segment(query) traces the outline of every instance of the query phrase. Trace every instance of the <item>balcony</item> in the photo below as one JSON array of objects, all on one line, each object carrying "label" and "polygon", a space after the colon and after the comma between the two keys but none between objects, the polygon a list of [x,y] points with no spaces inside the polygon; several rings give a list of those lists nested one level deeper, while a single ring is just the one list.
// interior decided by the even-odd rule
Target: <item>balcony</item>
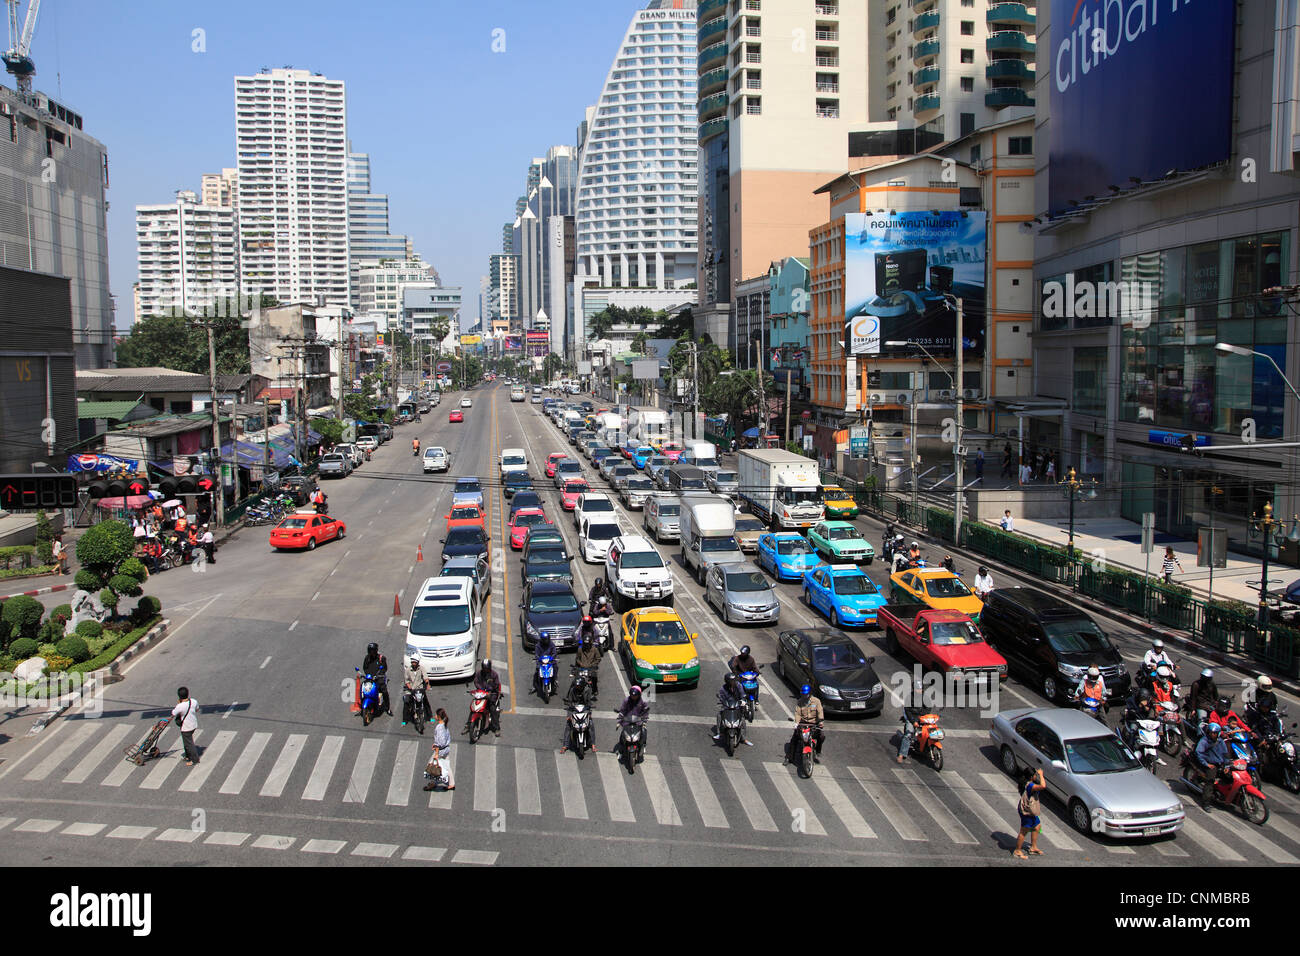
[{"label": "balcony", "polygon": [[914,89],[919,92],[923,92],[928,88],[934,87],[940,81],[940,68],[931,66],[922,68],[915,73],[914,78]]},{"label": "balcony", "polygon": [[725,132],[727,128],[728,121],[725,116],[721,116],[709,120],[699,125],[698,144],[702,146],[709,140]]},{"label": "balcony", "polygon": [[940,42],[938,38],[923,41],[914,47],[913,61],[914,65],[920,65],[922,61],[939,55],[940,49]]},{"label": "balcony", "polygon": [[914,19],[913,30],[913,36],[916,37],[929,30],[938,28],[940,21],[940,14],[937,10],[919,15]]},{"label": "balcony", "polygon": [[839,94],[839,86],[838,82],[828,81],[821,81],[816,83],[816,90],[818,93]]},{"label": "balcony", "polygon": [[718,11],[725,13],[726,8],[728,4],[728,0],[700,0],[697,7],[697,20],[701,23],[705,23],[713,12]]},{"label": "balcony", "polygon": [[940,95],[933,93],[918,96],[914,101],[913,116],[919,121],[929,120],[940,108]]},{"label": "balcony", "polygon": [[698,78],[698,92],[701,97],[725,88],[728,77],[728,71],[726,67],[711,70]]},{"label": "balcony", "polygon": [[838,16],[839,12],[838,5],[834,3],[815,3],[815,11],[817,15],[826,16]]},{"label": "balcony", "polygon": [[990,27],[1003,25],[1008,27],[1013,26],[1025,27],[1027,32],[1033,31],[1036,26],[1036,15],[1030,12],[1025,4],[1016,2],[1003,2],[991,5],[986,14],[986,21]]},{"label": "balcony", "polygon": [[1000,79],[1035,80],[1035,68],[1032,62],[1012,58],[993,61],[986,66],[986,79]]},{"label": "balcony", "polygon": [[926,12],[935,8],[937,0],[915,0],[913,7],[913,11],[916,13]]},{"label": "balcony", "polygon": [[815,38],[817,42],[838,42],[838,29],[815,29]]},{"label": "balcony", "polygon": [[702,50],[697,57],[697,71],[702,74],[719,67],[725,67],[727,55],[727,44],[723,42],[718,42]]},{"label": "balcony", "polygon": [[1018,87],[1004,87],[987,92],[985,98],[985,103],[988,108],[996,110],[1012,106],[1025,106],[1034,107],[1035,101],[1028,92]]},{"label": "balcony", "polygon": [[699,26],[697,37],[697,44],[699,49],[703,49],[718,40],[724,38],[727,30],[727,20],[725,14]]},{"label": "balcony", "polygon": [[815,64],[819,67],[829,67],[836,68],[840,65],[838,56],[826,55],[817,55],[815,59]]},{"label": "balcony", "polygon": [[698,106],[698,118],[701,123],[725,113],[729,97],[725,90],[701,99]]},{"label": "balcony", "polygon": [[986,41],[986,49],[989,53],[1002,52],[1012,52],[1032,54],[1036,50],[1033,38],[1024,33],[1011,30],[991,34]]}]

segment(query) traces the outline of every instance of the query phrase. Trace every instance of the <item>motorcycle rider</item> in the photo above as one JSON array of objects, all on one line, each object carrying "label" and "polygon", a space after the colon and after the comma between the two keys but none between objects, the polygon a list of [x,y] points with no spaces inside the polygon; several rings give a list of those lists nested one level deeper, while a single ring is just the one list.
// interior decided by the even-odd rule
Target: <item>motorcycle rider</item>
[{"label": "motorcycle rider", "polygon": [[423,688],[425,692],[423,707],[426,721],[431,718],[432,712],[428,697],[429,680],[418,657],[413,656],[404,668],[404,687],[403,714],[402,725],[406,726],[412,718],[413,710],[413,691],[418,688]]},{"label": "motorcycle rider", "polygon": [[1143,672],[1147,675],[1153,674],[1161,664],[1166,665],[1173,671],[1175,667],[1174,663],[1164,649],[1164,642],[1157,638],[1152,641],[1151,649],[1146,652],[1143,659]]},{"label": "motorcycle rider", "polygon": [[384,709],[388,716],[392,715],[387,683],[387,671],[388,667],[386,657],[379,652],[378,643],[370,642],[367,646],[367,652],[361,668],[363,675],[368,675],[374,678],[377,684],[379,705]]},{"label": "motorcycle rider", "polygon": [[[592,696],[589,689],[588,681],[584,678],[577,678],[571,682],[564,698],[566,705],[571,705],[580,702],[590,707]],[[567,752],[572,741],[572,715],[566,713],[565,721],[562,738],[561,754]],[[588,731],[592,753],[597,751],[595,736],[595,723],[593,719],[588,726]]]},{"label": "motorcycle rider", "polygon": [[584,620],[584,629],[586,620],[590,619],[592,623],[590,630],[595,640],[599,643],[601,639],[595,637],[595,625],[594,620],[596,616],[605,617],[605,635],[604,640],[609,643],[601,649],[608,649],[612,644],[612,633],[609,626],[609,620],[612,615],[612,610],[608,596],[601,592],[590,604],[590,613]]},{"label": "motorcycle rider", "polygon": [[1212,788],[1220,769],[1228,760],[1227,750],[1220,736],[1220,725],[1212,719],[1206,726],[1205,731],[1197,745],[1193,754],[1193,764],[1201,784],[1201,789],[1197,799],[1202,808],[1209,812],[1212,801]]},{"label": "motorcycle rider", "polygon": [[418,456],[420,449],[420,439],[416,437],[412,439],[412,448],[414,456]]},{"label": "motorcycle rider", "polygon": [[943,568],[951,573],[956,574],[954,560],[951,555],[945,555],[942,565]]},{"label": "motorcycle rider", "polygon": [[1130,695],[1125,704],[1125,712],[1123,717],[1124,723],[1132,723],[1138,720],[1150,720],[1157,719],[1156,701],[1150,690],[1143,688]]},{"label": "motorcycle rider", "polygon": [[589,607],[595,607],[599,599],[603,598],[607,603],[610,597],[608,586],[603,577],[597,577],[593,584],[588,596],[588,603]]},{"label": "motorcycle rider", "polygon": [[1109,708],[1105,684],[1098,667],[1094,665],[1089,667],[1086,673],[1077,686],[1074,695],[1081,700],[1086,697],[1098,699],[1104,712],[1108,712]]},{"label": "motorcycle rider", "polygon": [[1171,668],[1166,665],[1162,664],[1156,668],[1154,680],[1151,687],[1151,692],[1157,702],[1174,701],[1173,673]]},{"label": "motorcycle rider", "polygon": [[815,743],[814,760],[819,763],[821,751],[824,743],[824,713],[820,700],[812,694],[811,685],[803,684],[800,689],[794,717],[797,726],[790,743],[790,758],[797,756],[800,739],[798,727],[804,723],[813,727],[812,736]]},{"label": "motorcycle rider", "polygon": [[[500,722],[500,707],[501,683],[499,675],[493,670],[491,660],[486,658],[482,662],[480,668],[475,677],[475,688],[489,692],[488,703],[491,729],[497,737],[501,737]],[[464,731],[468,732],[468,720]]]},{"label": "motorcycle rider", "polygon": [[973,583],[973,590],[976,596],[982,600],[986,599],[987,595],[994,588],[993,581],[986,566],[980,566]]},{"label": "motorcycle rider", "polygon": [[909,567],[909,561],[907,552],[902,547],[900,542],[898,547],[894,550],[891,565],[891,573],[896,573]]},{"label": "motorcycle rider", "polygon": [[1210,719],[1217,722],[1221,728],[1225,726],[1232,720],[1244,727],[1246,722],[1232,710],[1230,697],[1220,696],[1215,703],[1213,713],[1210,715]]},{"label": "motorcycle rider", "polygon": [[1266,675],[1261,675],[1257,680],[1253,706],[1247,708],[1247,719],[1253,721],[1249,728],[1261,737],[1265,736],[1271,728],[1277,709],[1277,697],[1273,689],[1273,681]]},{"label": "motorcycle rider", "polygon": [[535,664],[534,678],[536,682],[540,677],[540,662],[543,657],[550,656],[553,660],[558,658],[558,647],[548,632],[543,631],[536,641],[534,652]]},{"label": "motorcycle rider", "polygon": [[897,763],[902,764],[910,753],[911,747],[916,734],[916,726],[919,718],[925,711],[922,697],[923,689],[921,680],[917,679],[913,682],[911,703],[903,706],[902,720],[903,724],[897,758]]},{"label": "motorcycle rider", "polygon": [[644,755],[648,748],[648,723],[649,705],[643,700],[641,686],[633,684],[626,699],[616,712],[620,726],[629,718],[633,716],[639,717],[642,721],[642,748],[638,758],[638,763],[643,761]]},{"label": "motorcycle rider", "polygon": [[1214,708],[1215,702],[1219,696],[1213,670],[1209,668],[1204,668],[1201,673],[1199,678],[1192,683],[1190,693],[1187,699],[1187,706],[1189,713],[1194,711],[1198,722],[1203,722]]},{"label": "motorcycle rider", "polygon": [[920,547],[918,542],[914,540],[910,544],[907,556],[907,568],[914,569],[921,566],[921,560]]},{"label": "motorcycle rider", "polygon": [[[712,738],[716,741],[720,739],[722,732],[721,716],[723,711],[735,707],[740,707],[745,699],[745,694],[735,672],[728,672],[725,676],[721,687],[718,692],[719,711],[714,732]],[[753,746],[752,742],[748,740],[745,731],[745,725],[742,718],[740,733],[740,740],[747,746]]]},{"label": "motorcycle rider", "polygon": [[598,698],[598,675],[602,654],[599,642],[594,635],[594,631],[589,630],[588,626],[591,622],[590,616],[586,616],[583,629],[579,634],[579,643],[574,663],[575,669],[588,668],[591,691],[591,698],[594,702]]},{"label": "motorcycle rider", "polygon": [[752,671],[756,673],[760,667],[751,654],[751,649],[749,645],[743,645],[739,650],[738,654],[732,657],[729,662],[729,667],[732,673],[739,674],[748,671]]}]

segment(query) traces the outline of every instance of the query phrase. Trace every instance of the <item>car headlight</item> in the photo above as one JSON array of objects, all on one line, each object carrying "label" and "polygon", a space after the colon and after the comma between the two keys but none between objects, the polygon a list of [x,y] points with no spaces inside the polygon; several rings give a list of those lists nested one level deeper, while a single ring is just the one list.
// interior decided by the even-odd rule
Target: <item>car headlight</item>
[{"label": "car headlight", "polygon": [[635,664],[638,669],[645,670],[655,670],[656,668],[654,665],[644,660],[637,658],[639,659],[635,659]]},{"label": "car headlight", "polygon": [[1007,665],[1004,663],[997,666],[997,670],[999,674],[1003,674],[1007,673]]},{"label": "car headlight", "polygon": [[863,610],[846,605],[839,610],[846,616],[862,616]]},{"label": "car headlight", "polygon": [[473,649],[473,641],[469,640],[458,647],[455,652],[455,656],[463,656],[471,653]]},{"label": "car headlight", "polygon": [[819,685],[819,690],[822,695],[828,699],[840,700],[841,696],[836,689],[823,685]]},{"label": "car headlight", "polygon": [[1128,820],[1133,818],[1133,814],[1129,812],[1115,811],[1107,811],[1104,815],[1110,819],[1115,820]]},{"label": "car headlight", "polygon": [[1184,812],[1183,806],[1180,804],[1171,806],[1165,809],[1163,813],[1170,814],[1175,814]]},{"label": "car headlight", "polygon": [[1058,671],[1068,677],[1075,678],[1081,677],[1086,672],[1086,668],[1077,667],[1062,663],[1058,663]]},{"label": "car headlight", "polygon": [[525,622],[525,629],[528,636],[535,638],[539,636],[538,630],[529,622]]},{"label": "car headlight", "polygon": [[420,657],[418,649],[414,646],[410,644],[407,644],[405,650],[408,661],[412,658],[416,658]]},{"label": "car headlight", "polygon": [[871,695],[874,696],[883,693],[883,685],[877,681],[872,687],[871,691]]},{"label": "car headlight", "polygon": [[699,657],[693,657],[686,663],[685,668],[686,669],[697,667],[699,664]]}]

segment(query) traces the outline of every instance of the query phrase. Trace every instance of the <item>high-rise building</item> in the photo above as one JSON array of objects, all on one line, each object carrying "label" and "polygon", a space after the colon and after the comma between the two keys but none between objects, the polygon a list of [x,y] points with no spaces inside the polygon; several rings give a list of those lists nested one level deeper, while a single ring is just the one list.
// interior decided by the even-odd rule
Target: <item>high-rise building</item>
[{"label": "high-rise building", "polygon": [[406,283],[421,283],[435,288],[439,283],[439,278],[432,266],[417,257],[411,259],[395,259],[361,262],[358,271],[358,311],[377,320],[377,313],[381,313],[389,320],[400,318],[402,309],[401,288]]},{"label": "high-rise building", "polygon": [[517,279],[518,258],[509,254],[494,254],[489,259],[489,295],[488,312],[489,318],[495,321],[505,320],[510,328],[522,328],[518,302]]},{"label": "high-rise building", "polygon": [[350,152],[350,142],[347,163],[349,257],[350,285],[353,306],[363,311],[367,308],[361,301],[360,274],[362,269],[385,260],[401,261],[408,258],[409,237],[389,234],[389,219],[388,196],[371,192],[370,160],[368,154]]},{"label": "high-rise building", "polygon": [[551,350],[559,355],[566,352],[566,331],[569,325],[567,290],[572,279],[575,262],[573,239],[573,212],[578,174],[577,147],[564,145],[551,147],[541,162],[537,197],[538,215],[542,238],[541,249],[542,305],[550,320]]},{"label": "high-rise building", "polygon": [[264,292],[288,303],[321,301],[337,304],[349,303],[349,239],[345,83],[303,70],[276,69],[249,76],[235,76],[236,138],[239,192],[240,280],[244,293]]},{"label": "high-rise building", "polygon": [[695,282],[697,218],[696,197],[696,0],[653,0],[633,17],[613,59],[583,145],[576,203],[576,287],[592,285],[611,288],[672,289]]},{"label": "high-rise building", "polygon": [[543,308],[541,272],[542,266],[542,239],[540,222],[534,208],[537,196],[534,192],[531,202],[526,199],[526,205],[514,223],[513,249],[517,264],[517,292],[520,315],[526,329],[531,329],[537,314]]},{"label": "high-rise building", "polygon": [[113,359],[113,305],[109,289],[107,232],[106,227],[108,164],[105,146],[83,132],[83,117],[39,92],[20,93],[0,86],[0,265],[68,278],[72,317],[72,337],[77,365],[82,368],[110,367]]},{"label": "high-rise building", "polygon": [[213,208],[237,208],[237,189],[238,181],[237,170],[232,168],[223,168],[220,173],[203,174],[201,188],[201,202],[203,206]]},{"label": "high-rise building", "polygon": [[152,315],[197,315],[239,295],[238,272],[233,209],[228,206],[210,206],[201,203],[194,191],[180,190],[173,203],[136,206],[138,282],[139,288],[135,320]]}]

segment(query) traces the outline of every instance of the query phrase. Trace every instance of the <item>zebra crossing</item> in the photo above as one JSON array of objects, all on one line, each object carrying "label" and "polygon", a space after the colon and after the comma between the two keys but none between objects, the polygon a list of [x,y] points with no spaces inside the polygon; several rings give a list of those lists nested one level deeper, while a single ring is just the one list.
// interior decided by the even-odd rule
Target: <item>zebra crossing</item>
[{"label": "zebra crossing", "polygon": [[[660,827],[716,834],[739,831],[752,839],[795,833],[849,847],[878,849],[885,843],[899,847],[997,851],[1000,839],[1017,832],[1016,793],[1010,781],[997,772],[922,774],[911,768],[820,765],[810,780],[800,780],[792,767],[773,760],[727,758],[721,755],[649,755],[632,776],[610,752],[591,753],[585,761],[554,751],[487,743],[476,747],[455,743],[450,768],[458,787],[449,792],[423,792],[427,742],[403,737],[223,730],[197,738],[204,754],[198,766],[185,769],[178,748],[142,768],[122,759],[122,749],[136,725],[95,720],[79,722],[50,752],[15,779],[47,793],[53,784],[188,795],[330,804],[515,815],[536,820],[593,821],[613,827]],[[1186,798],[1189,820],[1176,840],[1140,845],[1091,840],[1048,815],[1041,840],[1052,851],[1070,855],[1097,853],[1137,862],[1147,857],[1186,858],[1194,847],[1218,862],[1300,864],[1300,829],[1276,809],[1268,827],[1259,829],[1225,812],[1205,816]]]}]

